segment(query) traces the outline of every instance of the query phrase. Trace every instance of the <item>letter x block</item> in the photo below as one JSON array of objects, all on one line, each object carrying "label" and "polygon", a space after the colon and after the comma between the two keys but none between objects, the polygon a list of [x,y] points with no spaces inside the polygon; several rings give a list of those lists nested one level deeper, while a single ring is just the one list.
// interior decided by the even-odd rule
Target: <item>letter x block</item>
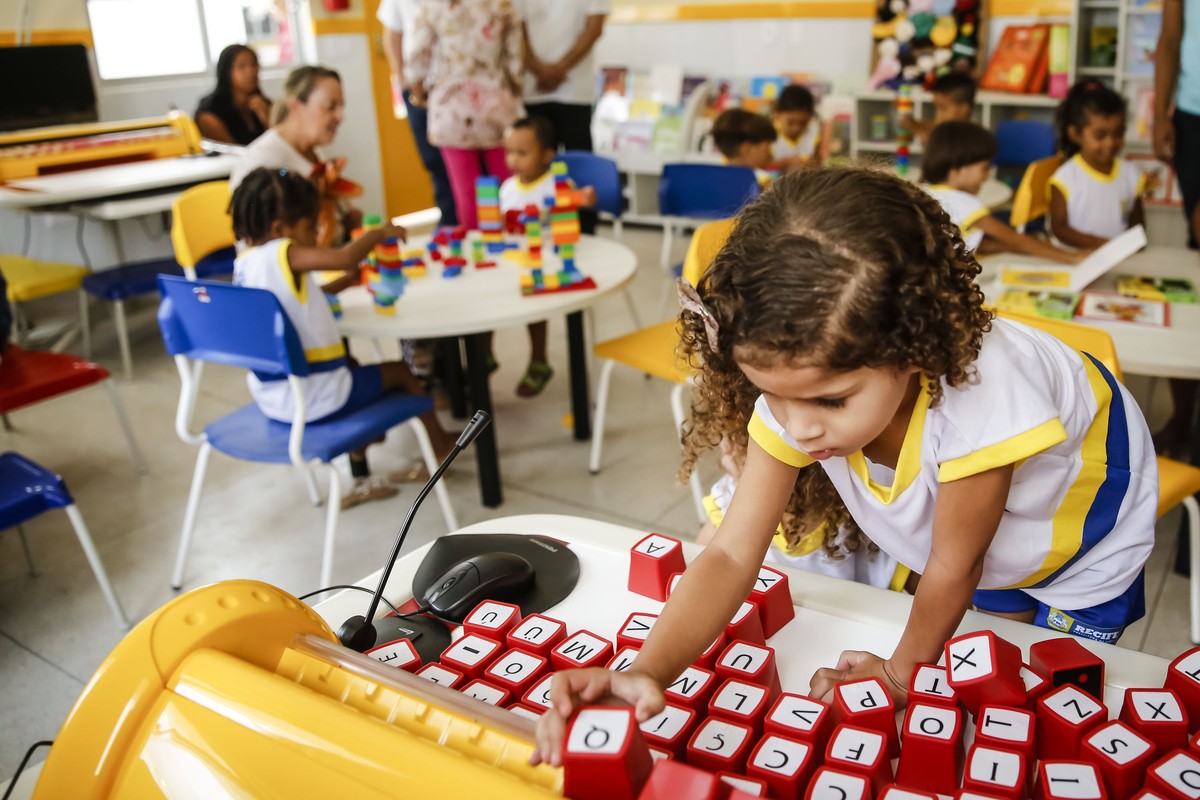
[{"label": "letter x block", "polygon": [[677,800],[681,798],[695,798],[695,800],[718,800],[720,791],[719,782],[717,776],[696,767],[668,759],[664,759],[655,763],[648,779],[637,800]]},{"label": "letter x block", "polygon": [[938,705],[951,708],[958,708],[959,704],[956,692],[949,684],[947,671],[944,667],[927,664],[920,664],[914,670],[911,676],[908,689],[909,697],[909,702],[920,702],[932,705]]},{"label": "letter x block", "polygon": [[1098,769],[1094,764],[1076,761],[1045,760],[1039,763],[1037,780],[1033,796],[1035,800],[1107,800],[1108,795]]},{"label": "letter x block", "polygon": [[834,729],[825,752],[825,765],[853,774],[858,774],[867,778],[872,796],[895,778],[892,768],[885,737],[877,731],[858,728],[847,725],[839,725]]},{"label": "letter x block", "polygon": [[564,622],[537,614],[530,614],[518,623],[506,636],[507,647],[518,649],[548,658],[555,647],[567,637],[567,628]]},{"label": "letter x block", "polygon": [[486,638],[503,642],[508,633],[522,618],[520,608],[513,604],[492,600],[486,600],[477,605],[466,617],[463,622],[463,628],[466,633],[473,633]]},{"label": "letter x block", "polygon": [[1161,796],[1166,800],[1195,800],[1200,797],[1200,759],[1185,751],[1174,751],[1155,763],[1148,769],[1145,787]]},{"label": "letter x block", "polygon": [[1080,759],[1097,765],[1109,796],[1113,798],[1126,798],[1132,796],[1144,783],[1146,771],[1155,758],[1154,744],[1123,722],[1115,720],[1103,725],[1086,737],[1081,748]]},{"label": "letter x block", "polygon": [[757,684],[766,688],[772,701],[780,694],[781,690],[777,669],[774,649],[764,645],[758,645],[747,641],[735,640],[721,654],[716,661],[714,670],[718,678],[734,679]]},{"label": "letter x block", "polygon": [[824,702],[795,694],[783,693],[776,700],[768,712],[764,722],[764,729],[767,734],[774,734],[815,746],[819,752],[823,750],[832,726],[832,709]]},{"label": "letter x block", "polygon": [[616,643],[618,648],[638,648],[642,647],[650,631],[659,617],[653,614],[637,613],[631,613],[618,630]]},{"label": "letter x block", "polygon": [[765,782],[773,798],[795,798],[801,795],[818,763],[820,755],[810,744],[768,734],[758,744],[750,755],[746,769],[747,775]]},{"label": "letter x block", "polygon": [[1176,658],[1168,667],[1164,688],[1170,689],[1176,693],[1187,712],[1190,732],[1200,731],[1200,647],[1195,647]]},{"label": "letter x block", "polygon": [[687,668],[670,684],[663,690],[666,702],[693,709],[699,713],[706,712],[708,703],[719,682],[714,672],[697,666],[692,666]]},{"label": "letter x block", "polygon": [[758,606],[765,637],[770,638],[795,617],[795,610],[790,593],[787,574],[763,565],[760,569],[749,600]]},{"label": "letter x block", "polygon": [[1044,760],[1074,760],[1078,758],[1081,746],[1088,733],[1103,725],[1108,719],[1107,709],[1090,695],[1072,685],[1067,684],[1046,694],[1038,701],[1037,716],[1038,739],[1037,744],[1038,758]]},{"label": "letter x block", "polygon": [[565,640],[552,650],[550,658],[554,670],[595,667],[602,667],[612,658],[614,651],[612,643],[586,630],[581,630]]},{"label": "letter x block", "polygon": [[765,635],[758,607],[752,602],[743,602],[724,630],[726,637],[728,641],[741,640],[760,645],[765,645]]},{"label": "letter x block", "polygon": [[870,800],[871,793],[865,777],[827,766],[822,766],[815,771],[804,796],[804,800]]},{"label": "letter x block", "polygon": [[443,651],[439,659],[441,664],[460,673],[470,680],[481,679],[485,670],[494,658],[499,655],[503,648],[499,642],[474,634],[466,634],[454,642]]},{"label": "letter x block", "polygon": [[958,709],[916,701],[908,706],[901,732],[902,747],[895,780],[902,786],[943,794],[952,794],[960,785],[959,777],[964,757],[962,712]]},{"label": "letter x block", "polygon": [[875,677],[853,681],[844,682],[835,687],[832,705],[834,726],[848,725],[878,732],[884,736],[888,758],[898,757],[900,747],[895,718],[895,707],[890,695],[881,681]]},{"label": "letter x block", "polygon": [[1188,722],[1178,695],[1170,689],[1130,689],[1126,691],[1119,719],[1154,743],[1157,758],[1175,749],[1183,749],[1187,747]]},{"label": "letter x block", "polygon": [[543,657],[519,650],[510,650],[497,658],[484,670],[483,679],[498,687],[506,689],[519,698],[534,685],[549,669],[549,662]]},{"label": "letter x block", "polygon": [[369,656],[388,666],[415,673],[422,665],[422,660],[411,640],[407,639],[399,639],[365,651],[365,655]]},{"label": "letter x block", "polygon": [[728,679],[719,685],[708,704],[708,711],[710,715],[724,718],[748,726],[754,731],[756,738],[761,734],[766,713],[771,701],[767,688],[760,685],[734,679]]},{"label": "letter x block", "polygon": [[1023,754],[1011,751],[973,743],[966,755],[962,784],[964,790],[1007,800],[1025,800],[1028,785],[1027,776],[1029,771]]},{"label": "letter x block", "polygon": [[1019,707],[1025,700],[1025,689],[1020,674],[1022,663],[1020,649],[989,631],[982,631],[965,634],[948,641],[945,646],[945,658],[950,682],[966,709],[974,716],[983,704]]},{"label": "letter x block", "polygon": [[633,709],[590,706],[580,710],[569,723],[562,752],[563,766],[563,794],[575,800],[635,800],[649,777],[653,763],[646,743],[636,723]]},{"label": "letter x block", "polygon": [[1028,772],[1026,777],[1031,787],[1035,778],[1036,754],[1036,715],[1027,709],[985,705],[980,710],[976,718],[976,728],[974,742],[987,746],[1021,753],[1025,758]]},{"label": "letter x block", "polygon": [[1082,645],[1075,637],[1068,636],[1037,642],[1031,645],[1029,666],[1036,672],[1048,679],[1051,689],[1070,683],[1091,695],[1098,701],[1103,701],[1104,674],[1104,661]]},{"label": "letter x block", "polygon": [[669,752],[674,758],[682,759],[686,752],[687,744],[694,730],[697,717],[696,712],[691,709],[666,704],[660,713],[640,724],[641,730],[649,745]]},{"label": "letter x block", "polygon": [[686,568],[681,541],[673,538],[654,533],[647,536],[633,546],[630,552],[630,566],[627,590],[660,601],[666,601],[668,580],[673,574],[683,572]]},{"label": "letter x block", "polygon": [[754,733],[749,727],[721,718],[711,717],[700,723],[688,744],[686,755],[687,762],[712,772],[728,771],[738,773],[743,772],[749,754],[754,744]]}]

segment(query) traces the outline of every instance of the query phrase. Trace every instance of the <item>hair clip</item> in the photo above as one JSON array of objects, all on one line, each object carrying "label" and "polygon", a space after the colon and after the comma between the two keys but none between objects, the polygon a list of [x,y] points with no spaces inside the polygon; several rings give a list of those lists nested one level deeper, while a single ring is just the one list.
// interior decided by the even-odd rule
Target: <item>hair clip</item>
[{"label": "hair clip", "polygon": [[699,315],[703,321],[709,348],[712,353],[719,353],[718,344],[719,325],[715,317],[704,304],[694,287],[680,277],[677,281],[677,291],[680,303],[683,309]]},{"label": "hair clip", "polygon": [[278,175],[281,177],[287,177],[290,171],[286,167],[278,169]]}]

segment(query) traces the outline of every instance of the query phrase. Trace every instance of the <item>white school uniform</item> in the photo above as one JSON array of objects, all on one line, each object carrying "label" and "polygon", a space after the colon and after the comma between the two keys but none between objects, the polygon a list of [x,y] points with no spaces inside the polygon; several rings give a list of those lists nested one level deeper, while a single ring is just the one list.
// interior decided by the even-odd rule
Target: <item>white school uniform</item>
[{"label": "white school uniform", "polygon": [[815,156],[820,136],[820,120],[814,116],[804,134],[797,139],[789,139],[780,132],[773,147],[773,154],[776,159],[783,159],[798,156],[811,159]]},{"label": "white school uniform", "polygon": [[514,210],[521,211],[528,205],[535,205],[541,213],[554,204],[555,184],[553,173],[548,170],[544,175],[527,185],[514,175],[506,179],[501,185],[499,191],[499,201],[502,215]]},{"label": "white school uniform", "polygon": [[926,186],[926,191],[938,200],[955,225],[959,226],[965,245],[970,252],[977,250],[984,237],[984,231],[975,226],[979,221],[990,215],[990,210],[979,199],[976,195],[941,184]]},{"label": "white school uniform", "polygon": [[1129,227],[1129,219],[1134,203],[1145,189],[1145,175],[1131,163],[1117,157],[1111,174],[1100,173],[1086,163],[1081,155],[1077,154],[1059,167],[1048,183],[1061,191],[1067,203],[1067,214],[1070,226],[1077,231],[1098,237],[1109,238],[1117,236]]}]

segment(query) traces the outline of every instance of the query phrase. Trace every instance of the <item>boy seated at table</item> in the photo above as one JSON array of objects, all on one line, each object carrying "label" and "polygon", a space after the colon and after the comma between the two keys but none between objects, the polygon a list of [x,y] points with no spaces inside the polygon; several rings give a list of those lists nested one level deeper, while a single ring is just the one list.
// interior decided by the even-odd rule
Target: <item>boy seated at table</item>
[{"label": "boy seated at table", "polygon": [[820,120],[816,117],[814,97],[810,90],[799,84],[790,84],[781,91],[774,105],[773,122],[778,135],[773,146],[774,166],[782,175],[818,162],[817,150],[820,139]]},{"label": "boy seated at table", "polygon": [[927,142],[934,128],[943,122],[956,121],[970,121],[975,98],[976,86],[974,79],[964,72],[952,71],[937,78],[930,87],[935,113],[933,121],[920,120],[908,115],[900,118],[899,125],[909,131],[922,143]]},{"label": "boy seated at table", "polygon": [[732,166],[744,166],[752,168],[761,186],[769,184],[778,175],[768,170],[774,159],[774,147],[777,137],[776,129],[771,121],[760,115],[740,108],[733,108],[722,112],[713,123],[711,134],[715,147],[725,158],[725,164]]}]

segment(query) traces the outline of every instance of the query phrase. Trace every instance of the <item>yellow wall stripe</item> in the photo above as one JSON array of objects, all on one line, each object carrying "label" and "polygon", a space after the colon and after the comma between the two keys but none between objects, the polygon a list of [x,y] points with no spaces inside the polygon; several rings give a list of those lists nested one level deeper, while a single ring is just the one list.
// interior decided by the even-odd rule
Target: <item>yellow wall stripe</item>
[{"label": "yellow wall stripe", "polygon": [[[31,36],[32,44],[38,45],[55,44],[83,44],[90,49],[94,46],[90,29],[81,28],[79,29],[49,29],[33,30]],[[0,30],[0,46],[16,46],[16,32],[12,30]]]},{"label": "yellow wall stripe", "polygon": [[367,21],[363,17],[333,18],[314,19],[311,24],[314,35],[362,34],[366,34],[368,30]]},{"label": "yellow wall stripe", "polygon": [[[718,20],[799,18],[873,18],[876,4],[868,0],[815,0],[764,2],[713,3],[647,3],[642,0],[617,0],[608,21],[612,23],[633,23]],[[989,17],[1015,16],[1069,17],[1071,13],[1071,0],[991,0]]]}]

